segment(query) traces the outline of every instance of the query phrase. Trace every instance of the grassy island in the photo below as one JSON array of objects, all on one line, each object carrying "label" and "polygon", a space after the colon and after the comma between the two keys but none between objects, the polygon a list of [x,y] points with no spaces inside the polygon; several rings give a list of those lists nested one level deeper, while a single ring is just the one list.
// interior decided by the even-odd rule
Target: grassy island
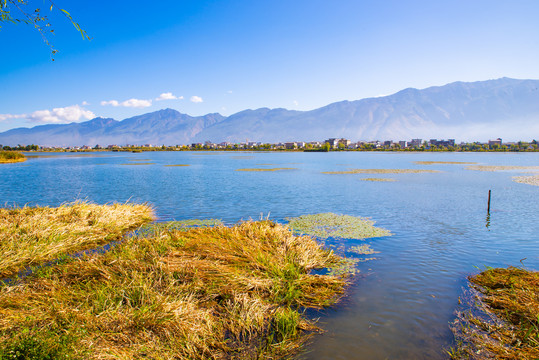
[{"label": "grassy island", "polygon": [[490,268],[469,279],[476,294],[470,299],[471,309],[463,313],[459,313],[457,319],[453,325],[453,330],[460,346],[449,353],[453,359],[503,359],[526,360],[539,359],[539,272],[511,267],[507,268]]},{"label": "grassy island", "polygon": [[[0,286],[0,359],[26,358],[45,359],[282,359],[294,356],[309,336],[318,330],[314,322],[305,317],[303,308],[319,308],[334,304],[342,295],[347,282],[347,275],[315,274],[310,270],[338,267],[344,260],[323,247],[310,236],[295,236],[288,227],[268,221],[247,222],[231,227],[222,226],[218,220],[211,220],[193,228],[186,228],[184,222],[150,225],[123,240],[104,253],[87,253],[79,257],[63,257],[61,261],[35,269],[27,276]],[[41,248],[20,240],[37,227],[43,230],[62,224],[64,230],[59,232],[70,240],[92,231],[91,225],[103,220],[92,215],[100,209],[89,210],[86,203],[55,209],[2,209],[4,217],[20,218],[19,227],[11,226],[9,232],[25,248]],[[123,225],[114,224],[99,226],[99,234],[92,236],[93,244],[116,239],[121,229],[127,228],[150,215],[151,211],[142,209],[145,215]],[[68,252],[64,245],[51,248],[48,258]],[[6,273],[11,273],[25,262],[7,267]],[[41,222],[31,219],[39,217],[52,219],[40,227]],[[76,250],[84,246],[76,245],[71,250]],[[73,242],[65,239],[61,244]]]},{"label": "grassy island", "polygon": [[12,163],[23,162],[27,160],[26,156],[24,154],[14,151],[0,151],[0,164],[7,163]]}]

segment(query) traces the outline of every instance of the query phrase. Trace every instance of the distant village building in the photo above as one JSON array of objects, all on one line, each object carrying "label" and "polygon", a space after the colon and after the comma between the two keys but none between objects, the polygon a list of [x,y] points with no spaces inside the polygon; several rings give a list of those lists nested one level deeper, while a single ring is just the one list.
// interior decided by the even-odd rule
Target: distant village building
[{"label": "distant village building", "polygon": [[408,145],[411,147],[421,147],[422,143],[422,139],[412,139],[410,143]]},{"label": "distant village building", "polygon": [[488,143],[489,147],[494,147],[492,146],[496,145],[500,147],[501,147],[502,143],[502,139],[500,138],[495,139],[497,140],[489,140]]},{"label": "distant village building", "polygon": [[344,146],[344,147],[348,147],[350,145],[351,141],[347,139],[343,138],[342,138],[338,140],[338,144],[340,144]]},{"label": "distant village building", "polygon": [[339,140],[340,139],[335,138],[331,138],[329,139],[324,141],[324,143],[328,143],[332,149],[333,148],[334,148],[338,146]]},{"label": "distant village building", "polygon": [[400,147],[401,148],[403,149],[407,147],[407,142],[405,141],[399,141],[398,143]]},{"label": "distant village building", "polygon": [[446,147],[453,146],[451,147],[455,146],[455,139],[442,140],[432,139],[429,142],[430,145],[437,146]]}]

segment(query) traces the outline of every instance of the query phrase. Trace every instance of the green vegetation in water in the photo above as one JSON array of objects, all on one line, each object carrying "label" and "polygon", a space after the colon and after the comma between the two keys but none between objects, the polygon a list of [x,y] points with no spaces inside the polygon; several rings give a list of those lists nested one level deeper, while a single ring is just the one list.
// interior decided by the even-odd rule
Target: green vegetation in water
[{"label": "green vegetation in water", "polygon": [[141,163],[143,162],[135,162],[131,163],[123,163],[119,165],[133,165],[131,166],[138,165],[153,165],[156,163],[147,162]]},{"label": "green vegetation in water", "polygon": [[339,275],[315,275],[311,270],[341,266],[343,260],[308,236],[296,236],[285,226],[267,221],[243,223],[233,227],[198,227],[185,230],[163,229],[148,236],[130,236],[105,253],[84,255],[33,273],[16,284],[4,284],[0,289],[0,359],[26,358],[45,359],[102,359],[106,358],[129,359],[289,359],[300,351],[302,345],[317,328],[313,322],[305,317],[303,308],[317,308],[332,305],[341,297],[348,282],[346,271]]},{"label": "green vegetation in water", "polygon": [[471,165],[473,166],[468,166],[464,168],[468,170],[483,171],[507,171],[511,170],[530,171],[539,171],[539,166],[522,166],[502,165]]},{"label": "green vegetation in water", "polygon": [[167,230],[172,231],[185,231],[191,228],[196,227],[205,227],[222,226],[225,224],[219,219],[189,219],[187,220],[176,221],[162,222],[156,222],[142,226],[138,230],[137,228],[136,234],[139,236],[145,236],[157,233],[158,232]]},{"label": "green vegetation in water", "polygon": [[411,173],[438,173],[441,171],[435,170],[409,169],[351,169],[353,170],[341,171],[335,171],[321,172],[324,174],[390,174]]},{"label": "green vegetation in water", "polygon": [[361,244],[363,245],[351,246],[349,249],[350,252],[360,255],[369,255],[377,253],[379,253],[378,251],[374,251],[368,244]]},{"label": "green vegetation in water", "polygon": [[124,233],[152,220],[154,211],[147,205],[127,204],[98,205],[85,202],[76,202],[55,208],[45,207],[0,208],[0,252],[2,256],[0,260],[0,279],[14,275],[28,266],[33,266],[54,260],[61,256],[83,250],[93,248],[121,239]]},{"label": "green vegetation in water", "polygon": [[24,154],[14,151],[0,151],[0,164],[10,163],[14,163],[23,162],[27,160],[26,156]]},{"label": "green vegetation in water", "polygon": [[520,183],[537,186],[539,186],[539,175],[534,175],[536,176],[517,176],[512,178],[514,182]]},{"label": "green vegetation in water", "polygon": [[163,165],[166,167],[186,167],[191,165],[188,164],[171,164],[167,165]]},{"label": "green vegetation in water", "polygon": [[345,215],[339,215],[332,213],[322,213],[320,214],[304,215],[293,218],[287,218],[289,227],[297,234],[304,234],[314,236],[321,238],[335,237],[342,238],[361,239],[375,237],[388,236],[393,235],[387,230],[373,226],[375,222],[370,219]]},{"label": "green vegetation in water", "polygon": [[365,181],[380,182],[393,182],[397,181],[396,179],[388,178],[362,178],[361,180]]},{"label": "green vegetation in water", "polygon": [[236,171],[257,172],[265,172],[280,171],[293,170],[297,170],[297,168],[242,168],[240,169],[236,169]]},{"label": "green vegetation in water", "polygon": [[511,267],[508,268],[489,268],[479,274],[469,278],[474,296],[467,298],[469,310],[457,313],[457,318],[451,326],[459,346],[448,351],[452,359],[503,359],[526,360],[539,359],[539,272]]}]

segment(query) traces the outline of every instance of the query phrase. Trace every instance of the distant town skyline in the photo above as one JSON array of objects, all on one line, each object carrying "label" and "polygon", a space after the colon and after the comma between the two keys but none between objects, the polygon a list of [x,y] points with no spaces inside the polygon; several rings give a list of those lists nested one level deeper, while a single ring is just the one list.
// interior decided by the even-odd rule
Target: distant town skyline
[{"label": "distant town skyline", "polygon": [[[165,0],[150,5],[146,2],[87,0],[72,2],[56,0],[57,5],[68,10],[93,39],[87,42],[59,12],[47,13],[56,32],[49,39],[59,51],[52,63],[49,50],[32,26],[3,24],[0,33],[3,50],[0,64],[0,131],[51,123],[81,122],[99,116],[120,119],[163,108],[170,108],[193,115],[218,112],[226,116],[244,109],[265,107],[310,110],[341,100],[353,100],[391,94],[408,87],[423,88],[458,81],[476,81],[507,77],[525,79],[539,79],[539,68],[536,64],[539,54],[538,23],[539,2],[531,0],[503,1],[470,1],[435,2],[423,0],[411,1],[291,1],[278,0],[270,2],[231,0],[204,1],[200,0],[179,1]],[[37,7],[44,7],[43,2],[30,0]]]}]

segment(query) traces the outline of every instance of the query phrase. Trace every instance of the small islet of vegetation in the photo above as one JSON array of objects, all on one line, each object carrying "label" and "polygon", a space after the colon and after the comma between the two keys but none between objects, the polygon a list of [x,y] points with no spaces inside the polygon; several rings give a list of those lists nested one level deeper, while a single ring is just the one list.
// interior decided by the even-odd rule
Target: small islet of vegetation
[{"label": "small islet of vegetation", "polygon": [[519,176],[513,177],[513,181],[517,182],[518,183],[526,184],[535,186],[539,186],[539,175],[535,175],[531,176]]},{"label": "small islet of vegetation", "polygon": [[415,164],[422,165],[430,165],[445,164],[464,165],[476,164],[476,162],[470,162],[450,161],[414,161]]},{"label": "small islet of vegetation", "polygon": [[487,359],[530,360],[539,359],[539,272],[515,267],[507,268],[488,268],[484,271],[469,278],[471,285],[471,295],[465,299],[467,309],[457,313],[457,318],[451,326],[458,345],[448,352],[452,359],[469,359],[480,360]]},{"label": "small islet of vegetation", "polygon": [[378,182],[394,182],[398,180],[391,178],[363,178],[359,180],[365,181]]},{"label": "small islet of vegetation", "polygon": [[392,174],[413,173],[438,173],[441,171],[435,170],[413,169],[351,169],[353,170],[337,171],[331,171],[321,172],[324,174]]},{"label": "small islet of vegetation", "polygon": [[512,170],[529,171],[539,171],[539,166],[523,166],[503,165],[471,165],[473,166],[468,166],[464,168],[468,170],[481,171],[508,171]]},{"label": "small islet of vegetation", "polygon": [[27,160],[26,156],[23,154],[19,152],[13,151],[0,151],[0,164],[11,163],[23,162]]}]

